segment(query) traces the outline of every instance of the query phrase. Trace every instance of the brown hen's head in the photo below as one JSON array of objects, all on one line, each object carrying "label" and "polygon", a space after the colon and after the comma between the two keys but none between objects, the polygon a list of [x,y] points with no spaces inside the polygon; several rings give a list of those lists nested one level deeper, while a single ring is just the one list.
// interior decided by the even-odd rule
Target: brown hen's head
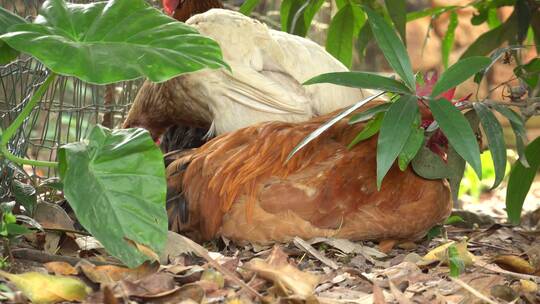
[{"label": "brown hen's head", "polygon": [[169,15],[182,22],[184,22],[192,16],[198,14],[203,13],[213,8],[224,8],[220,0],[163,0],[163,5],[165,13]]},{"label": "brown hen's head", "polygon": [[167,103],[163,101],[162,92],[165,88],[161,84],[153,85],[149,82],[145,82],[139,91],[122,127],[125,128],[131,128],[140,127],[148,130],[154,141],[158,142],[160,137],[168,128],[174,124],[173,113],[168,113],[175,108],[168,108]]}]

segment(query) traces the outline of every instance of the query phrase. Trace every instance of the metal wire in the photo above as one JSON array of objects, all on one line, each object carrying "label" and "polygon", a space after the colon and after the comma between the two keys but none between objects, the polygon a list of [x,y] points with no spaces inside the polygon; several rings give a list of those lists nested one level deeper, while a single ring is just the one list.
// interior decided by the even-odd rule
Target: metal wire
[{"label": "metal wire", "polygon": [[[72,77],[58,77],[43,97],[41,101],[8,144],[8,149],[17,156],[25,156],[33,159],[55,161],[58,147],[67,143],[82,140],[97,123],[103,123],[106,115],[111,126],[118,126],[124,119],[130,103],[134,98],[142,81],[124,82],[109,86],[103,86],[91,85]],[[9,126],[29,100],[35,90],[46,77],[46,68],[39,62],[31,58],[21,56],[19,59],[5,66],[0,66],[0,126],[4,129]],[[34,168],[19,168],[14,164],[8,164],[6,160],[0,158],[0,202],[8,195],[11,182],[14,178],[29,180],[36,186],[42,180],[57,174],[53,169]],[[31,20],[33,19],[44,0],[0,0],[1,6]],[[76,0],[72,3],[84,3],[95,2],[90,0]],[[107,103],[104,95],[108,94]]]}]

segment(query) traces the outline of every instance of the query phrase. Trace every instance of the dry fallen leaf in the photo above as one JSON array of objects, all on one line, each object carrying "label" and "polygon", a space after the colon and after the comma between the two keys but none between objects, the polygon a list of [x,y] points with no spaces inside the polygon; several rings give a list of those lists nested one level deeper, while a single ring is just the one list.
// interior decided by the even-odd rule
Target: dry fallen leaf
[{"label": "dry fallen leaf", "polygon": [[104,284],[116,282],[123,280],[135,281],[157,272],[159,265],[156,263],[151,263],[147,262],[133,269],[111,265],[97,266],[85,261],[78,264],[78,266],[83,272],[92,282]]},{"label": "dry fallen leaf", "polygon": [[448,249],[451,245],[455,245],[459,256],[466,266],[469,266],[473,264],[475,256],[467,250],[467,244],[466,240],[458,243],[452,241],[447,243],[446,243],[437,247],[429,252],[423,257],[422,262],[426,263],[441,262],[447,264],[448,262]]},{"label": "dry fallen leaf", "polygon": [[124,240],[134,247],[140,252],[144,255],[149,258],[153,261],[160,261],[160,258],[158,254],[149,247],[143,244],[134,241],[127,238],[124,238]]},{"label": "dry fallen leaf", "polygon": [[223,288],[225,283],[225,280],[222,274],[218,272],[213,269],[209,268],[204,271],[200,279],[202,281],[206,281],[213,282],[217,284],[218,288]]},{"label": "dry fallen leaf", "polygon": [[34,272],[29,272],[21,274],[11,274],[0,270],[0,275],[6,278],[10,281],[27,297],[34,303],[39,304],[55,303],[63,301],[83,301],[91,291],[91,289],[78,279],[64,276],[56,276]]},{"label": "dry fallen leaf", "polygon": [[538,284],[529,280],[526,280],[520,279],[520,291],[526,293],[537,293],[539,288],[538,289]]},{"label": "dry fallen leaf", "polygon": [[289,296],[296,296],[303,299],[307,299],[313,296],[315,287],[318,285],[320,278],[313,274],[301,271],[284,260],[282,251],[278,247],[274,247],[273,252],[266,261],[256,258],[245,264],[244,268],[254,272],[261,277],[272,282]]},{"label": "dry fallen leaf", "polygon": [[69,264],[70,263],[62,262],[49,262],[44,264],[44,267],[49,271],[47,272],[53,273],[57,275],[77,275],[78,273],[77,269]]},{"label": "dry fallen leaf", "polygon": [[511,255],[500,255],[494,259],[494,263],[495,263],[502,268],[511,271],[519,273],[528,274],[535,274],[535,268],[527,261],[517,256]]}]

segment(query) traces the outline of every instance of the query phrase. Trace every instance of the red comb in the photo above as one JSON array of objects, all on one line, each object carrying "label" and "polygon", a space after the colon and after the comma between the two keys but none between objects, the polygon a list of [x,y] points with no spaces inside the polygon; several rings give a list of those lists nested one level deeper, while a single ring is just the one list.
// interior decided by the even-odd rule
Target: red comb
[{"label": "red comb", "polygon": [[179,1],[181,0],[163,0],[162,2],[164,10],[166,14],[172,16],[174,13],[179,4]]}]

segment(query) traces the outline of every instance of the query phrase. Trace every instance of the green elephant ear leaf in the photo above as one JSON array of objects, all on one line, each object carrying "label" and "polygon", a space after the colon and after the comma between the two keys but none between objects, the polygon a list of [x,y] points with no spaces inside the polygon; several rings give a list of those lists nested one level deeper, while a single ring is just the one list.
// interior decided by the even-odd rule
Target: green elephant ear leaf
[{"label": "green elephant ear leaf", "polygon": [[0,37],[5,42],[18,51],[32,55],[57,74],[74,76],[90,83],[103,84],[146,77],[155,82],[165,81],[182,73],[195,71],[205,68],[218,68],[227,66],[222,60],[221,50],[216,42],[199,34],[196,30],[163,14],[142,0],[113,0],[88,4],[73,4],[60,0],[48,0],[41,7],[40,14],[32,24],[20,24],[10,27],[10,31]]},{"label": "green elephant ear leaf", "polygon": [[61,147],[58,154],[60,174],[64,187],[65,196],[81,224],[104,245],[107,251],[130,267],[137,266],[149,258],[133,246],[133,242],[150,248],[153,252],[158,253],[164,249],[167,235],[168,220],[165,208],[166,193],[165,170],[163,160],[163,155],[146,130],[140,129],[128,129],[110,130],[99,125],[94,128],[85,142],[72,143]]},{"label": "green elephant ear leaf", "polygon": [[[0,8],[0,35],[7,33],[9,28],[14,25],[27,23],[26,20],[11,12],[1,7]],[[0,39],[0,65],[6,64],[12,61],[18,56],[19,52],[11,47]]]}]

